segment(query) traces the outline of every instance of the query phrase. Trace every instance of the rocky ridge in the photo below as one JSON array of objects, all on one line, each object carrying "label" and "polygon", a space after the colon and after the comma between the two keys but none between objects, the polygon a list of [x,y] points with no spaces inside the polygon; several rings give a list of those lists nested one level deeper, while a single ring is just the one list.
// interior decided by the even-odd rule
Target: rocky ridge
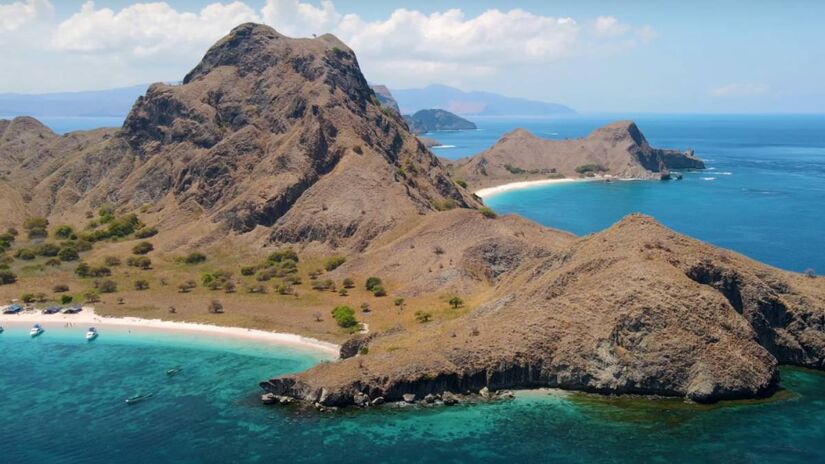
[{"label": "rocky ridge", "polygon": [[472,184],[475,189],[520,180],[534,180],[555,177],[576,178],[595,175],[607,175],[620,178],[658,179],[663,171],[674,169],[704,169],[704,163],[694,155],[693,150],[683,151],[654,148],[648,142],[635,123],[631,121],[618,121],[593,131],[589,136],[579,139],[554,140],[542,139],[523,129],[517,129],[502,136],[494,146],[483,152],[455,163],[452,171],[455,176]]}]

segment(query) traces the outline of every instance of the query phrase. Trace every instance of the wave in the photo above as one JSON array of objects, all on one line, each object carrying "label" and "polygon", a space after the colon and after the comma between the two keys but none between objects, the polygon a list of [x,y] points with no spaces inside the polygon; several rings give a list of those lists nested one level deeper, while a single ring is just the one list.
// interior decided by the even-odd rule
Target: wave
[{"label": "wave", "polygon": [[431,148],[443,149],[452,148],[457,148],[457,146],[456,145],[452,145],[446,144],[448,145],[436,145]]},{"label": "wave", "polygon": [[712,167],[707,167],[706,170],[710,171],[715,170],[718,168]]},{"label": "wave", "polygon": [[713,177],[702,177],[702,180],[711,181],[715,180],[717,178]]},{"label": "wave", "polygon": [[732,175],[732,172],[719,172],[715,174],[724,175]]}]

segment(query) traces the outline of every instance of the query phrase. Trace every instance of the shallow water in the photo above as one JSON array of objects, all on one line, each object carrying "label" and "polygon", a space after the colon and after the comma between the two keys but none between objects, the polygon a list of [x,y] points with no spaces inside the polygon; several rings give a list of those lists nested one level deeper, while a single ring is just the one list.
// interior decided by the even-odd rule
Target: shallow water
[{"label": "shallow water", "polygon": [[[729,462],[812,462],[825,460],[825,420],[825,375],[801,370],[783,369],[783,385],[789,390],[775,400],[709,407],[688,405],[675,400],[609,399],[588,395],[523,392],[513,401],[471,406],[346,411],[330,415],[259,405],[256,382],[269,376],[303,369],[319,361],[317,356],[292,350],[265,348],[245,342],[159,334],[105,332],[93,343],[83,341],[83,329],[52,329],[36,339],[30,339],[24,328],[13,328],[0,335],[0,390],[4,393],[0,408],[0,455],[5,463],[147,462],[575,462],[690,462],[711,460]],[[124,403],[125,397],[152,391],[155,397],[130,407]],[[164,371],[179,364],[184,370],[170,378]]]}]

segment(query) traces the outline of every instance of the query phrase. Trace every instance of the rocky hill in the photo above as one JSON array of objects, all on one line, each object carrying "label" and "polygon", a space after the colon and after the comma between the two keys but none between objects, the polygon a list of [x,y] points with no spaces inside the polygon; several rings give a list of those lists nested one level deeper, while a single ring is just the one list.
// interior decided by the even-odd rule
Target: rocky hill
[{"label": "rocky hill", "polygon": [[[360,404],[377,399],[400,402],[405,394],[420,400],[426,396],[511,388],[554,387],[604,393],[634,393],[684,397],[699,402],[767,396],[778,387],[778,363],[825,368],[825,287],[822,280],[780,271],[672,232],[647,216],[631,216],[605,231],[579,239],[533,234],[508,240],[490,238],[457,253],[466,263],[473,262],[493,280],[496,293],[466,316],[423,325],[419,331],[390,331],[361,342],[369,354],[315,367],[303,373],[272,379],[261,384],[266,391],[331,406]],[[472,236],[478,225],[468,221],[467,236]]]},{"label": "rocky hill", "polygon": [[576,178],[591,175],[609,175],[621,178],[658,178],[662,169],[703,169],[705,164],[690,150],[686,151],[652,148],[635,123],[628,121],[618,121],[598,129],[585,138],[577,139],[555,140],[542,139],[523,129],[518,129],[506,134],[491,148],[477,155],[457,162],[454,168],[455,177],[468,181],[475,189],[520,180],[533,180],[560,177]]},{"label": "rocky hill", "polygon": [[120,132],[102,135],[59,152],[60,163],[46,166],[35,174],[24,166],[28,160],[56,153],[40,143],[53,135],[31,136],[17,152],[17,168],[10,166],[7,182],[19,192],[27,209],[70,220],[105,202],[128,211],[150,205],[167,228],[195,220],[224,232],[245,233],[264,226],[274,242],[312,242],[361,248],[405,218],[447,205],[463,207],[478,205],[469,194],[454,184],[436,158],[409,132],[400,116],[384,113],[359,69],[354,53],[334,36],[324,35],[314,39],[291,39],[263,25],[243,24],[213,46],[180,85],[155,84],[135,103]]},{"label": "rocky hill", "polygon": [[403,116],[411,131],[418,134],[427,132],[447,130],[447,131],[460,130],[474,130],[478,127],[472,122],[447,111],[438,109],[428,109],[418,111],[412,115]]},{"label": "rocky hill", "polygon": [[384,85],[373,85],[371,86],[378,100],[382,105],[391,109],[400,114],[400,109],[396,101],[388,88]]}]

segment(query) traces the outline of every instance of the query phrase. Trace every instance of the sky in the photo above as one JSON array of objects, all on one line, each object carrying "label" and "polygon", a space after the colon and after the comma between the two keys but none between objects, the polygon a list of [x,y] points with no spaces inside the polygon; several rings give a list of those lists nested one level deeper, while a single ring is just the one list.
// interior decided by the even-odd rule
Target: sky
[{"label": "sky", "polygon": [[248,21],[267,23],[286,35],[300,37],[332,32],[354,49],[367,80],[399,89],[438,84],[565,104],[581,112],[725,113],[825,113],[825,0],[690,1],[635,0],[617,1],[530,1],[266,0],[145,2],[120,0],[0,0],[0,92],[34,93],[104,89],[161,81],[179,81],[200,59],[208,47],[235,26]]}]

